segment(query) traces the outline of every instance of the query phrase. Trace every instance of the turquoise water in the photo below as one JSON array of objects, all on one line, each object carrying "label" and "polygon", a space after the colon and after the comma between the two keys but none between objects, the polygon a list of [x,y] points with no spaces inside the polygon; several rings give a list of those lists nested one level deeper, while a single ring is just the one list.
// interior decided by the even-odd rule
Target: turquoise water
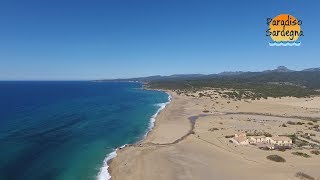
[{"label": "turquoise water", "polygon": [[97,179],[100,172],[100,179],[107,179],[107,172],[102,172],[105,158],[118,147],[138,141],[145,135],[150,126],[150,119],[168,100],[168,95],[162,92],[143,90],[139,83],[113,83],[91,82],[0,82],[0,160],[0,180],[35,180],[40,179],[51,180],[89,180]]}]

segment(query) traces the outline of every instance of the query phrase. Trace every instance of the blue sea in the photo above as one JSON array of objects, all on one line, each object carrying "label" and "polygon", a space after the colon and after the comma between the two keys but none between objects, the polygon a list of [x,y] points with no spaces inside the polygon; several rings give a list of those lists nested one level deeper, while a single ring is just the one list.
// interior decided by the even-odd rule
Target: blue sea
[{"label": "blue sea", "polygon": [[92,82],[81,81],[75,82],[0,82],[0,180],[96,180],[109,179],[106,161],[115,156],[115,149],[124,145],[134,143],[142,139],[151,128],[154,116],[169,100],[167,94],[159,91],[144,90],[140,83]]}]

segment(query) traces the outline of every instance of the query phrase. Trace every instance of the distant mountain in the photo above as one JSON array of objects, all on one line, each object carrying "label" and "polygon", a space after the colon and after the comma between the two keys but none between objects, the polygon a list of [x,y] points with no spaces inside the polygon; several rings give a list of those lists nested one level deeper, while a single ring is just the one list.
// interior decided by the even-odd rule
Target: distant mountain
[{"label": "distant mountain", "polygon": [[304,71],[312,72],[316,71],[320,71],[320,67],[318,68],[312,68],[301,70]]},{"label": "distant mountain", "polygon": [[190,78],[198,77],[206,76],[203,74],[175,74],[173,75],[167,76],[165,77],[178,78],[185,78],[192,77]]},{"label": "distant mountain", "polygon": [[108,82],[145,82],[156,81],[164,78],[164,76],[157,75],[155,76],[142,77],[132,78],[125,78],[121,79],[123,78],[115,79],[109,79],[95,80],[99,82],[101,82],[99,81]]},{"label": "distant mountain", "polygon": [[320,80],[319,82],[320,74],[320,68],[314,68],[306,69],[301,71],[297,71],[291,70],[284,66],[280,66],[273,70],[268,70],[260,72],[244,72],[240,71],[230,72],[224,72],[216,74],[202,75],[204,74],[178,74],[167,76],[154,76],[134,78],[122,79],[118,79],[100,80],[98,81],[117,82],[138,82],[146,84],[152,82],[169,82],[174,83],[180,81],[193,81],[200,80],[206,82],[212,82],[216,81],[244,83],[260,83],[283,84],[294,84],[300,86],[318,89],[320,88]]},{"label": "distant mountain", "polygon": [[218,73],[218,75],[223,76],[230,76],[239,75],[244,73],[246,72],[240,71],[226,71],[224,72]]},{"label": "distant mountain", "polygon": [[265,73],[276,73],[280,72],[278,73],[291,72],[296,72],[293,70],[288,69],[286,66],[279,66],[275,69],[271,70],[267,70],[260,72],[252,72],[246,71],[248,72],[240,71],[227,71],[216,74],[216,75],[223,76],[254,76],[258,74]]},{"label": "distant mountain", "polygon": [[277,68],[273,70],[267,70],[262,72],[292,72],[295,70],[291,70],[289,69],[285,66],[278,66]]},{"label": "distant mountain", "polygon": [[158,76],[140,77],[136,78],[118,79],[111,79],[99,80],[97,81],[114,82],[136,82],[147,83],[153,81],[170,80],[182,80],[195,79],[206,76],[207,75],[199,74],[176,74],[174,75],[167,76],[163,76],[157,75]]}]

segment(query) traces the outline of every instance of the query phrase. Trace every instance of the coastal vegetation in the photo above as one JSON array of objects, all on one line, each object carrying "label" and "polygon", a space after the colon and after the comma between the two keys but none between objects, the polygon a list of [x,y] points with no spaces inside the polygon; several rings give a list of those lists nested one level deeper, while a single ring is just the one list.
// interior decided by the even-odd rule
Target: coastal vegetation
[{"label": "coastal vegetation", "polygon": [[[317,91],[304,87],[288,85],[278,85],[270,84],[254,83],[250,83],[231,81],[222,82],[222,80],[215,81],[213,80],[202,81],[198,80],[192,81],[171,81],[151,82],[150,85],[151,88],[160,89],[168,89],[176,91],[180,93],[187,92],[195,93],[195,92],[212,88],[216,88],[217,91],[221,92],[221,96],[225,98],[236,99],[236,100],[247,99],[255,100],[266,99],[270,97],[278,98],[287,96],[296,97],[309,97],[313,95],[319,95],[320,93]],[[204,94],[199,92],[199,97],[207,96]]]},{"label": "coastal vegetation", "polygon": [[[310,72],[299,72],[273,72],[267,73],[259,72],[255,73],[253,72],[237,74],[238,75],[223,76],[211,75],[181,78],[165,78],[147,81],[146,86],[156,89],[167,89],[176,91],[178,93],[183,93],[188,92],[195,93],[202,90],[215,89],[220,92],[221,97],[239,100],[244,99],[266,99],[269,97],[279,98],[287,96],[296,97],[309,97],[315,95],[320,95],[319,88],[320,90],[320,83],[318,79],[320,76],[320,71]],[[198,93],[198,97],[209,96],[203,93]]]}]

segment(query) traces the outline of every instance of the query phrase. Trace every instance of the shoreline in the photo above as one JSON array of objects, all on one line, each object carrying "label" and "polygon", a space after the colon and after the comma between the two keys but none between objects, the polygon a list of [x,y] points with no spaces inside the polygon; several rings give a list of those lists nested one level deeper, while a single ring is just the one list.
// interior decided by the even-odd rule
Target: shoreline
[{"label": "shoreline", "polygon": [[166,108],[167,105],[171,103],[172,99],[172,95],[167,91],[155,89],[149,89],[142,87],[144,89],[142,90],[158,91],[165,93],[168,95],[168,101],[164,103],[155,104],[160,106],[159,107],[159,108],[154,115],[151,116],[149,120],[149,124],[148,128],[145,133],[140,140],[132,144],[125,144],[115,149],[111,152],[107,154],[107,155],[103,161],[103,164],[99,171],[97,176],[97,180],[110,180],[112,177],[110,172],[111,170],[110,164],[111,164],[113,159],[117,157],[117,151],[118,151],[127,147],[128,146],[133,146],[137,144],[141,143],[146,139],[148,135],[152,130],[155,126],[156,117],[160,114],[162,110]]},{"label": "shoreline", "polygon": [[[117,151],[119,154],[129,148],[134,147],[132,148],[138,147],[142,147],[142,143],[143,144],[147,145],[150,144],[152,134],[156,132],[153,132],[156,130],[161,122],[160,123],[161,119],[159,116],[162,115],[163,111],[170,109],[171,108],[167,106],[173,105],[171,104],[175,103],[175,95],[172,94],[174,93],[168,90],[156,89],[151,89],[144,87],[142,89],[156,91],[160,91],[165,93],[169,95],[168,96],[169,101],[167,102],[165,107],[161,109],[161,107],[155,115],[153,123],[153,127],[149,130],[147,132],[143,139],[140,140],[133,144],[126,145],[122,148],[117,149]],[[192,126],[191,127],[187,134],[184,135],[178,139],[173,142],[167,144],[173,144],[177,143],[182,140],[186,138],[189,135],[194,133],[192,132],[195,124],[195,121],[190,119],[188,122],[188,125]],[[109,160],[108,163],[109,168],[108,170],[111,178],[109,179],[113,179],[113,163],[115,159],[116,161],[117,156],[115,156],[115,157]],[[158,142],[157,145],[162,145],[164,144],[160,144]],[[197,116],[196,116],[194,117],[199,117]],[[154,144],[152,145],[156,145],[156,144]]]},{"label": "shoreline", "polygon": [[[156,112],[150,119],[149,126],[147,131],[141,140],[136,143],[133,144],[136,144],[143,141],[143,140],[147,138],[148,135],[152,130],[155,126],[156,119],[157,117],[161,112],[163,110],[170,104],[172,100],[172,96],[169,92],[161,90],[152,90],[154,91],[159,91],[167,94],[168,96],[168,101],[164,103],[156,104],[160,106],[158,110]],[[150,90],[152,89],[144,89],[146,90]]]}]

